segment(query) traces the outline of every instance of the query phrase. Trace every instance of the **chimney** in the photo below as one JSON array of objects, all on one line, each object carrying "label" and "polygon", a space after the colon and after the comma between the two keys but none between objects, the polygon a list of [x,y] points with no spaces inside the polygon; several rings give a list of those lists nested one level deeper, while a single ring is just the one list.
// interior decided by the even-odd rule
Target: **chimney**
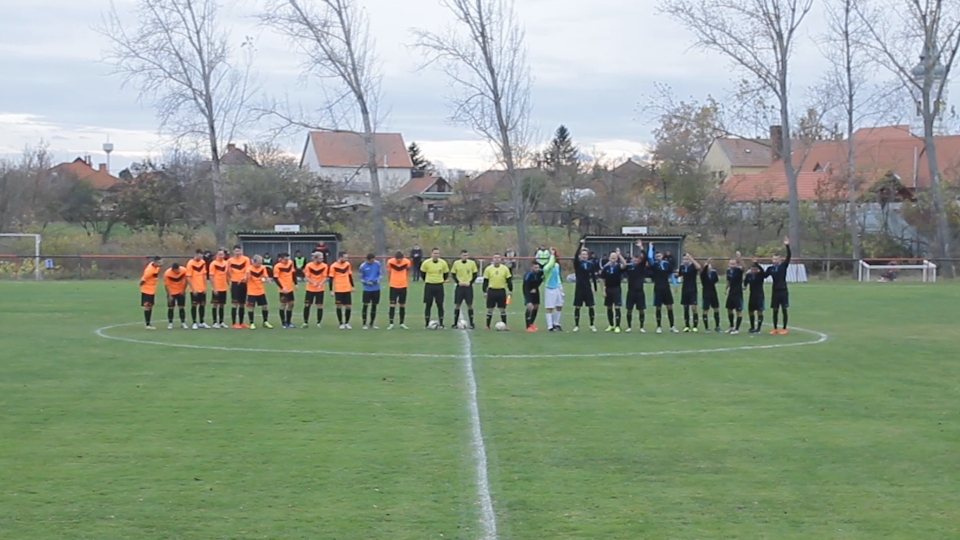
[{"label": "chimney", "polygon": [[389,167],[388,162],[388,156],[386,153],[384,156],[384,162],[383,160],[384,166],[383,164],[384,168],[385,168]]},{"label": "chimney", "polygon": [[236,147],[234,143],[228,143],[227,146],[227,150],[228,152],[232,151],[236,149]]},{"label": "chimney", "polygon": [[87,165],[92,167],[92,159],[90,155],[85,155],[84,157],[84,161]]},{"label": "chimney", "polygon": [[771,156],[773,161],[777,161],[783,157],[783,130],[781,125],[772,125],[769,130],[770,134]]},{"label": "chimney", "polygon": [[98,168],[99,172],[107,172],[107,165],[104,163],[100,163]]}]

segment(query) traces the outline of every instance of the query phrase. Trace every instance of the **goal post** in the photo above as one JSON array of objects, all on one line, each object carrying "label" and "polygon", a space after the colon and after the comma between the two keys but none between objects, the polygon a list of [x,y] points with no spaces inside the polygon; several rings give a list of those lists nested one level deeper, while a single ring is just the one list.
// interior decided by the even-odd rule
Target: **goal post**
[{"label": "goal post", "polygon": [[884,262],[874,261],[873,263],[860,259],[858,270],[858,281],[865,282],[873,281],[886,282],[892,282],[901,281],[931,283],[936,282],[937,276],[937,265],[927,260],[917,261],[901,264],[894,260]]},{"label": "goal post", "polygon": [[41,253],[41,234],[7,233],[0,233],[0,238],[18,238],[33,239],[33,245],[34,275],[36,280],[42,280]]}]

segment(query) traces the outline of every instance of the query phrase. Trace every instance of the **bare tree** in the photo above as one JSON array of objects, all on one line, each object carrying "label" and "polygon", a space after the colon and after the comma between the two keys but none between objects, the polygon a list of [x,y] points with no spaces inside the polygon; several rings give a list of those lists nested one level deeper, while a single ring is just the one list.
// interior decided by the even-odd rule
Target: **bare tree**
[{"label": "bare tree", "polygon": [[[219,3],[215,0],[138,0],[133,12],[134,24],[126,25],[114,5],[105,15],[97,31],[110,41],[111,47],[105,58],[124,79],[124,84],[133,84],[139,89],[141,100],[153,102],[163,129],[179,140],[188,139],[203,141],[209,152],[212,165],[210,179],[214,196],[215,235],[218,243],[225,244],[227,232],[227,207],[221,175],[220,154],[223,141],[232,139],[249,120],[247,103],[253,92],[249,55],[245,66],[235,58],[230,36],[219,19]],[[248,38],[241,47],[252,52],[252,43]]]},{"label": "bare tree", "polygon": [[[865,0],[855,9],[868,35],[867,44],[881,65],[898,77],[914,96],[918,116],[922,117],[924,152],[928,161],[932,199],[936,222],[935,255],[945,263],[950,254],[950,232],[934,137],[936,128],[946,108],[944,98],[948,80],[955,66],[960,48],[960,3],[949,0],[911,0],[907,1],[885,0],[869,3]],[[918,50],[921,55],[919,64],[913,59]],[[949,265],[949,275],[953,275],[953,266]]]},{"label": "bare tree", "polygon": [[438,63],[459,91],[452,99],[453,107],[452,120],[468,126],[491,143],[506,170],[511,185],[511,197],[518,238],[520,256],[527,256],[529,252],[527,222],[531,210],[528,198],[524,196],[523,179],[517,173],[518,165],[528,150],[531,78],[524,43],[524,32],[517,21],[512,0],[441,0],[442,4],[454,15],[455,23],[442,34],[416,29],[417,46],[427,54],[427,64]]},{"label": "bare tree", "polygon": [[331,122],[326,128],[320,127],[321,123],[299,120],[289,116],[284,120],[290,125],[328,130],[342,121],[349,121],[359,113],[361,128],[358,133],[365,145],[367,161],[366,166],[370,177],[374,235],[376,253],[385,253],[386,246],[382,196],[377,158],[375,135],[377,120],[377,108],[380,97],[380,81],[374,49],[375,45],[370,33],[366,17],[353,0],[271,0],[259,19],[290,40],[303,56],[303,76],[313,76],[327,83],[326,89],[335,92],[327,95],[321,110],[323,121]]},{"label": "bare tree", "polygon": [[797,181],[798,169],[793,162],[791,139],[790,78],[790,58],[799,36],[798,31],[814,0],[664,0],[662,10],[683,24],[695,34],[697,46],[720,53],[748,75],[748,85],[758,91],[776,97],[783,136],[780,148],[782,154],[789,195],[789,233],[794,252],[800,254],[800,211]]}]

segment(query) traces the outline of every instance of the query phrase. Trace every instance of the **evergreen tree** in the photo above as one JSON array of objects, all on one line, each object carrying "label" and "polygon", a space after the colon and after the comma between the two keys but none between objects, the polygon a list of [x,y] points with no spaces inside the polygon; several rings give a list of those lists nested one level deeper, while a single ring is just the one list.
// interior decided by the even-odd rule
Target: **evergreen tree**
[{"label": "evergreen tree", "polygon": [[579,157],[579,149],[574,145],[569,131],[564,125],[560,125],[557,129],[553,139],[548,147],[544,152],[542,159],[543,165],[550,173],[555,174],[561,171],[574,172],[578,171],[580,166]]},{"label": "evergreen tree", "polygon": [[412,161],[414,176],[421,177],[433,171],[434,168],[432,163],[425,157],[416,142],[411,142],[408,148],[408,152]]}]

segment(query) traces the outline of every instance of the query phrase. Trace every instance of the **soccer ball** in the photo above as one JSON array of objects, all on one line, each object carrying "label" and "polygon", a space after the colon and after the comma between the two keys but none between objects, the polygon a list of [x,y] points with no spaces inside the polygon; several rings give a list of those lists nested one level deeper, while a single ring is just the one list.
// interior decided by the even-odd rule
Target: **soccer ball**
[{"label": "soccer ball", "polygon": [[435,320],[431,320],[428,324],[428,328],[432,330],[435,330],[439,328],[439,322]]},{"label": "soccer ball", "polygon": [[468,324],[466,320],[462,319],[457,323],[456,327],[457,329],[464,330],[468,329]]},{"label": "soccer ball", "polygon": [[551,254],[550,250],[542,249],[537,251],[535,255],[535,259],[541,266],[545,266],[549,261]]},{"label": "soccer ball", "polygon": [[507,329],[507,325],[503,322],[501,321],[496,323],[494,327],[496,331],[503,331]]}]

